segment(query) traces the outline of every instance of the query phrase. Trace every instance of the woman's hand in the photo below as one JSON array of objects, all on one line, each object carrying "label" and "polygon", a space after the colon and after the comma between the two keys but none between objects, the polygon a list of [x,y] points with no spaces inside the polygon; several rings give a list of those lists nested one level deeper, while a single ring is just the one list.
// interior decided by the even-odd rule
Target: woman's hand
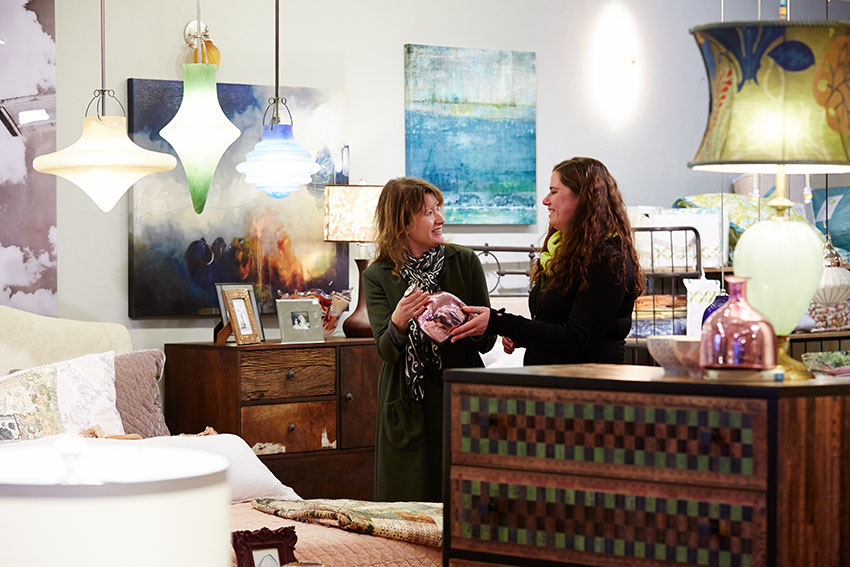
[{"label": "woman's hand", "polygon": [[502,341],[504,352],[509,355],[513,353],[515,349],[515,344],[513,340],[507,337],[503,336]]},{"label": "woman's hand", "polygon": [[451,331],[451,342],[453,343],[464,338],[480,336],[484,335],[488,326],[490,315],[490,309],[487,307],[466,306],[461,309],[469,315],[466,322]]},{"label": "woman's hand", "polygon": [[405,294],[397,305],[391,317],[391,321],[401,333],[406,334],[409,321],[423,312],[430,298],[430,294],[418,288],[409,288],[409,293],[405,291]]}]

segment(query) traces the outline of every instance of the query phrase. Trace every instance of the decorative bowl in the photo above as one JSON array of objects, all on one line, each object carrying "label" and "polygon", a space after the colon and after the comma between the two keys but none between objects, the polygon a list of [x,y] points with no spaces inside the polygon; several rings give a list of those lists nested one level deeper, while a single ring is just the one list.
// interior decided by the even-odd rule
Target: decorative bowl
[{"label": "decorative bowl", "polygon": [[657,364],[663,367],[665,374],[674,375],[686,375],[687,371],[675,356],[674,345],[679,341],[688,337],[682,335],[651,335],[646,338],[646,343],[650,354]]},{"label": "decorative bowl", "polygon": [[702,375],[702,369],[699,364],[701,337],[680,336],[676,336],[672,342],[672,346],[675,357],[681,367],[683,367],[692,378],[700,378]]}]

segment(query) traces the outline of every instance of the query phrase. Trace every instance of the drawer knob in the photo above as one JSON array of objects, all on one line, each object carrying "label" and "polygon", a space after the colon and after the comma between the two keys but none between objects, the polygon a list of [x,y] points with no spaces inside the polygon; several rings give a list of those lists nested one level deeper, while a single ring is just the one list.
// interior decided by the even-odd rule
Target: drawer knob
[{"label": "drawer knob", "polygon": [[345,395],[345,399],[347,402],[351,402],[352,401],[354,397],[353,394],[349,392]]},{"label": "drawer knob", "polygon": [[287,374],[287,378],[292,379],[294,379],[296,374],[296,371],[294,370],[289,370]]},{"label": "drawer knob", "polygon": [[293,432],[296,430],[296,426],[293,422],[292,424],[290,424],[288,428],[289,432]]}]

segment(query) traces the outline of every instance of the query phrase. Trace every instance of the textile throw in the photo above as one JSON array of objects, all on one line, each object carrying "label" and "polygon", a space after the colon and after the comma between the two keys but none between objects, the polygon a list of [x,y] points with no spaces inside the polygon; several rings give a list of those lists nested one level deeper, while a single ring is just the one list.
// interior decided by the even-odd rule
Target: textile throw
[{"label": "textile throw", "polygon": [[342,499],[319,499],[292,501],[263,498],[251,501],[254,509],[286,519],[317,523],[359,533],[389,538],[425,546],[440,547],[442,543],[443,512],[441,503],[413,502],[377,502]]},{"label": "textile throw", "polygon": [[[414,317],[408,324],[408,338],[405,347],[405,381],[414,400],[421,401],[424,397],[423,377],[429,369],[437,371],[441,369],[441,362],[438,347],[421,329]],[[432,248],[426,252],[419,258],[408,257],[407,261],[400,271],[400,275],[407,284],[418,288],[429,293],[437,293],[440,289],[437,280],[442,269],[445,255],[444,246],[440,245]]]}]

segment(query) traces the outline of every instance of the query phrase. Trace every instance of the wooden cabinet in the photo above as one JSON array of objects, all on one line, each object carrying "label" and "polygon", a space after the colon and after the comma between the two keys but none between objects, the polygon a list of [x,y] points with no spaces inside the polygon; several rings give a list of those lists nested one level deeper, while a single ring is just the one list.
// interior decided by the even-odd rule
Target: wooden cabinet
[{"label": "wooden cabinet", "polygon": [[844,379],[824,379],[806,382],[715,383],[663,376],[661,368],[620,365],[573,365],[491,370],[446,370],[445,517],[444,565],[527,565],[530,557],[548,565],[634,566],[684,565],[773,567],[850,566],[850,383]]},{"label": "wooden cabinet", "polygon": [[165,417],[171,433],[196,433],[211,425],[218,432],[240,434],[278,478],[305,498],[340,498],[371,499],[373,494],[376,387],[381,364],[373,339],[330,339],[324,343],[283,344],[272,342],[242,346],[207,343],[165,344]]}]

